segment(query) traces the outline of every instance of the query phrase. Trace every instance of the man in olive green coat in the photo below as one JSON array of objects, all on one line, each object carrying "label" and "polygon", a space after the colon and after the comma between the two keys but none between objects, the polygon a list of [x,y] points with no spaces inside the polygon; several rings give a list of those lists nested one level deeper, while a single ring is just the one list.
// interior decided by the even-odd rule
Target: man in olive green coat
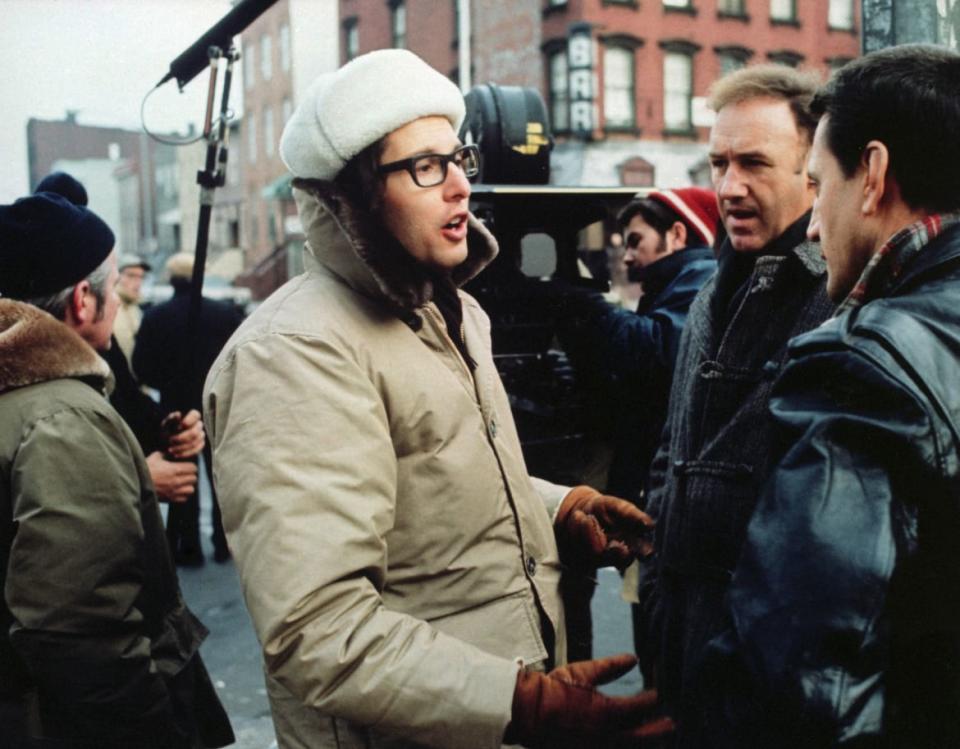
[{"label": "man in olive green coat", "polygon": [[41,193],[0,208],[0,587],[0,745],[15,747],[155,747],[165,749],[225,746],[234,740],[229,724],[197,651],[207,632],[183,602],[169,555],[149,471],[134,436],[103,395],[112,382],[108,367],[94,350],[108,346],[118,304],[113,232],[94,214],[50,193]]}]

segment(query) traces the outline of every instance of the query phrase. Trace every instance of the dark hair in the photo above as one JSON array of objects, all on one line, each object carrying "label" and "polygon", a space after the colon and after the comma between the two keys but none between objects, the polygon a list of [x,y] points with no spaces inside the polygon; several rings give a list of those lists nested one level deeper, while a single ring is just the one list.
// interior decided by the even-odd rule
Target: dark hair
[{"label": "dark hair", "polygon": [[900,189],[904,202],[911,208],[940,212],[960,209],[960,54],[946,48],[929,45],[905,45],[874,52],[847,64],[817,93],[812,104],[812,110],[816,116],[828,115],[826,142],[847,178],[858,170],[864,146],[873,139],[882,142],[889,151],[891,171]]},{"label": "dark hair", "polygon": [[617,217],[617,223],[621,231],[625,231],[631,220],[638,215],[660,235],[665,235],[676,222],[682,223],[686,229],[689,243],[689,237],[698,237],[699,233],[694,230],[686,220],[661,202],[647,198],[637,198],[630,201],[620,212]]},{"label": "dark hair", "polygon": [[378,171],[379,161],[385,146],[385,137],[366,147],[347,162],[338,174],[334,177],[333,182],[341,188],[353,206],[373,215],[377,215],[381,206],[382,194],[382,179]]},{"label": "dark hair", "polygon": [[812,142],[818,119],[810,113],[810,102],[822,79],[813,71],[801,71],[781,64],[762,64],[739,69],[720,78],[710,87],[708,103],[709,107],[717,112],[728,105],[759,98],[779,99],[787,102],[794,116],[796,125],[800,133],[806,137],[808,144]]}]

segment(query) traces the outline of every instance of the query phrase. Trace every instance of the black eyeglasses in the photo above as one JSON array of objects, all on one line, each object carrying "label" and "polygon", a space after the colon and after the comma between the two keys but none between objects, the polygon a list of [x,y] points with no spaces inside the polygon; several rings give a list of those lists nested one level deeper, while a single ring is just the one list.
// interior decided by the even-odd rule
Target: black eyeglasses
[{"label": "black eyeglasses", "polygon": [[379,166],[377,172],[381,175],[396,171],[404,170],[408,171],[415,183],[422,188],[432,187],[441,184],[446,180],[448,164],[452,162],[461,169],[467,178],[475,177],[479,173],[480,161],[479,148],[472,144],[463,146],[446,155],[442,154],[428,154],[400,160]]}]

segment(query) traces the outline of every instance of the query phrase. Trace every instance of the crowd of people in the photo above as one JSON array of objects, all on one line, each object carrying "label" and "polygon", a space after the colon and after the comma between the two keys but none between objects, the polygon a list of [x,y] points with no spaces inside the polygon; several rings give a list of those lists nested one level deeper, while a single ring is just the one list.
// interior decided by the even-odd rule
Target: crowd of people
[{"label": "crowd of people", "polygon": [[[592,293],[569,294],[562,324],[591,340],[596,363],[622,407],[613,429],[611,468],[602,487],[558,485],[528,474],[507,396],[493,361],[489,318],[463,287],[496,257],[497,241],[470,212],[471,180],[479,171],[479,149],[458,139],[466,108],[457,86],[407,50],[376,50],[314,81],[279,140],[306,238],[304,268],[247,317],[205,298],[197,362],[174,356],[186,324],[192,256],[173,256],[167,266],[176,296],[141,316],[137,297],[148,263],[116,252],[114,233],[87,206],[86,190],[68,175],[54,174],[0,215],[0,747],[226,747],[235,737],[197,649],[207,633],[179,594],[175,565],[201,564],[196,456],[213,468],[215,559],[234,560],[258,641],[278,744],[285,749],[375,747],[879,747],[960,747],[960,391],[956,387],[960,353],[960,55],[939,46],[909,45],[872,53],[846,64],[826,82],[785,66],[755,65],[724,76],[712,88],[709,154],[713,187],[658,190],[630,202],[617,217],[630,278],[643,286],[638,309],[625,310]],[[635,654],[581,659],[569,626],[589,603],[563,595],[563,580],[586,580],[605,565],[633,569]],[[601,688],[640,661],[646,689],[632,696],[608,696]],[[170,503],[166,530],[158,502]]]}]

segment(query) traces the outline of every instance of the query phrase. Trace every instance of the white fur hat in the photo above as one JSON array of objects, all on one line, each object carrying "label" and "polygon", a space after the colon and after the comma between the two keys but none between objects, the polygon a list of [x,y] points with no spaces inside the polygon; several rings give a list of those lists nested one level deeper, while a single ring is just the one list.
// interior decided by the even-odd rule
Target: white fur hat
[{"label": "white fur hat", "polygon": [[333,179],[347,162],[366,147],[398,128],[421,117],[437,115],[446,117],[457,131],[465,115],[464,99],[456,85],[411,52],[401,49],[376,50],[356,58],[335,72],[322,75],[313,82],[284,128],[280,143],[280,154],[287,167],[296,177]]}]

